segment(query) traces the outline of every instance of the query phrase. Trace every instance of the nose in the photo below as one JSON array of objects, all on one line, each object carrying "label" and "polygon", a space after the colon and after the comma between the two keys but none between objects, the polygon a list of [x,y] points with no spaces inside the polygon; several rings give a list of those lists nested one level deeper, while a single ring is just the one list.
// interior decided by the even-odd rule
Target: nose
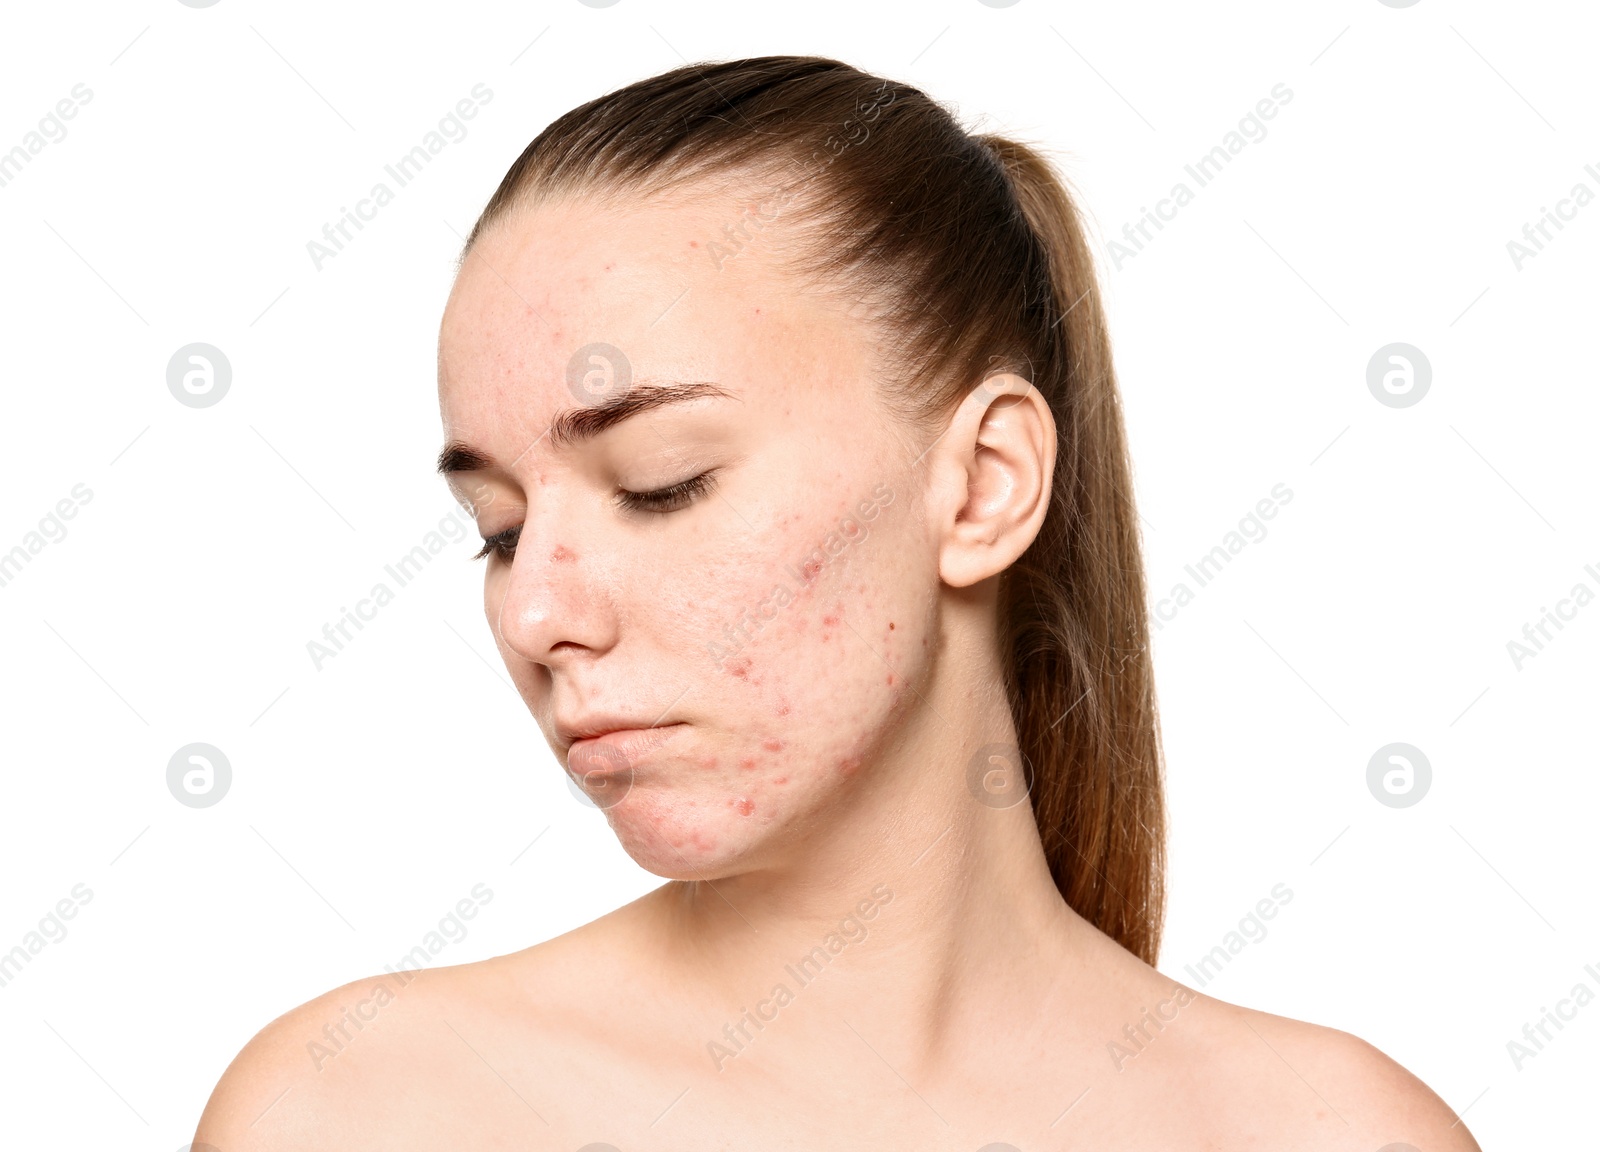
[{"label": "nose", "polygon": [[614,643],[616,615],[604,578],[603,549],[593,534],[583,533],[571,515],[554,506],[556,493],[548,487],[541,494],[542,510],[528,510],[509,569],[502,576],[497,604],[493,587],[486,607],[490,623],[508,652],[532,662],[554,668],[580,655],[604,651]]}]

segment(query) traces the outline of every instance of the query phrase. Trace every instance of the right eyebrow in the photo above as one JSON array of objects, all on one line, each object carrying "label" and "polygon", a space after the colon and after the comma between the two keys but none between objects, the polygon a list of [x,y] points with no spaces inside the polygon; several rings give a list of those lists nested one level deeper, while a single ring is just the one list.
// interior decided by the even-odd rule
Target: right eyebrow
[{"label": "right eyebrow", "polygon": [[[567,409],[556,416],[546,433],[555,447],[566,447],[589,441],[608,429],[642,412],[710,397],[738,399],[719,385],[706,381],[651,380],[638,382],[627,391],[594,405]],[[444,475],[494,468],[493,458],[464,442],[452,440],[445,445],[438,458],[437,471]]]}]

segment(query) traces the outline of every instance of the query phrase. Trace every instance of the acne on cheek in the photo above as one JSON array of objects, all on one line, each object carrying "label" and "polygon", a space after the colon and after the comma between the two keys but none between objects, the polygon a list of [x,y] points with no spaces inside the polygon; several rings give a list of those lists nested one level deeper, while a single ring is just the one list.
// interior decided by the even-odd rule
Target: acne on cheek
[{"label": "acne on cheek", "polygon": [[[724,591],[729,612],[766,579],[751,579],[752,571],[770,572],[773,557],[803,555],[787,568],[787,580],[805,574],[807,582],[791,589],[791,600],[759,630],[749,634],[747,651],[730,653],[722,666],[729,689],[736,683],[751,688],[785,738],[756,731],[747,745],[730,756],[733,774],[719,777],[713,757],[698,757],[719,796],[702,818],[720,810],[731,827],[759,812],[764,823],[782,819],[785,805],[778,799],[800,766],[782,753],[798,738],[806,745],[803,729],[787,727],[816,710],[823,719],[841,709],[859,713],[846,720],[849,729],[867,722],[849,697],[861,692],[880,696],[877,704],[866,703],[867,714],[899,710],[904,693],[905,678],[896,621],[880,615],[871,575],[856,567],[854,554],[826,562],[813,554],[816,526],[796,515],[778,519],[781,530],[765,555],[725,555],[719,569],[727,579],[706,572]],[[816,783],[850,780],[864,769],[865,733],[847,747],[817,747]],[[825,669],[839,659],[838,641],[846,655],[859,646],[860,665],[845,679],[857,682],[853,688]],[[680,838],[689,832],[681,823],[675,831]],[[792,700],[795,688],[807,699]],[[881,683],[887,687],[876,692],[869,686]],[[868,645],[857,645],[856,630]],[[694,614],[705,613],[702,600]]]},{"label": "acne on cheek", "polygon": [[[884,678],[888,689],[888,708],[891,713],[900,710],[905,691],[902,678],[898,673],[897,624],[894,620],[883,621],[880,642],[881,659],[890,669]],[[834,769],[839,777],[850,778],[857,774],[863,766],[864,758],[862,746],[865,737],[858,737],[849,752],[833,760]],[[826,628],[836,628],[844,622],[845,604],[837,600],[819,621]],[[759,759],[753,755],[746,755],[739,760],[741,769],[753,772],[759,767]],[[779,718],[788,716],[792,711],[790,703],[779,694],[775,714]],[[768,752],[779,752],[785,743],[776,737],[763,739],[762,747]],[[788,784],[788,775],[767,776],[772,787]],[[856,587],[862,594],[862,605],[868,604],[868,585],[862,584]],[[742,808],[730,800],[730,805],[742,812]],[[858,723],[862,720],[858,715],[851,723]],[[829,633],[823,632],[822,640],[828,639]]]}]

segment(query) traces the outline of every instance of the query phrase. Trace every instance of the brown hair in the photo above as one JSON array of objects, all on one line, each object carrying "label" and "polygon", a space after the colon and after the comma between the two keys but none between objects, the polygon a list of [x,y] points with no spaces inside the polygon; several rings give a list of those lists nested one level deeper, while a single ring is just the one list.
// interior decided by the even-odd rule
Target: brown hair
[{"label": "brown hair", "polygon": [[1054,414],[1059,434],[1051,504],[1037,539],[1000,578],[999,632],[1008,697],[1025,763],[1032,769],[1031,801],[1052,875],[1069,906],[1148,964],[1157,962],[1164,904],[1165,829],[1161,758],[1131,471],[1095,269],[1074,204],[1051,164],[1035,149],[995,135],[972,136],[923,92],[823,57],[774,56],[687,66],[624,87],[567,112],[539,134],[509,169],[463,246],[463,259],[483,230],[510,213],[562,195],[611,198],[660,193],[711,179],[733,189],[758,179],[768,191],[726,235],[730,246],[791,208],[808,227],[794,266],[870,307],[884,334],[884,394],[918,426],[936,431],[975,385],[995,372],[1015,371],[1036,386]]}]

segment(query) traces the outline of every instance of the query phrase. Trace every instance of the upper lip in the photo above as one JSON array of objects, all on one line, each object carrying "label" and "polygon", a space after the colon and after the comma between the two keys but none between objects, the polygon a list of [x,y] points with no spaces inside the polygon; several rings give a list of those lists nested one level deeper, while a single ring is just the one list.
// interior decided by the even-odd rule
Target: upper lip
[{"label": "upper lip", "polygon": [[615,715],[593,715],[567,721],[557,720],[556,725],[559,737],[569,746],[576,741],[596,737],[617,731],[632,730],[647,730],[672,726],[678,722],[661,720],[654,722],[638,718]]}]

